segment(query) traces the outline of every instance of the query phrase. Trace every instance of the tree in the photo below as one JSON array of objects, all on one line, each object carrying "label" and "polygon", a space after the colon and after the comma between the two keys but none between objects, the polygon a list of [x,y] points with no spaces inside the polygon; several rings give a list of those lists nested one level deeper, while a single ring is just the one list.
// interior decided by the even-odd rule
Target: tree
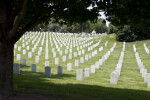
[{"label": "tree", "polygon": [[117,31],[117,27],[116,27],[110,23],[108,29],[107,33],[110,34],[118,32]]},{"label": "tree", "polygon": [[107,28],[106,23],[104,19],[100,19],[100,17],[97,21],[97,23],[92,23],[90,24],[91,30],[90,29],[91,33],[94,29],[97,33],[103,33],[107,32]]},{"label": "tree", "polygon": [[150,7],[150,2],[147,0],[99,0],[98,2],[97,0],[97,5],[99,9],[105,11],[105,15],[108,16],[107,19],[108,20],[114,25],[116,26],[125,25],[129,25],[139,28],[150,28],[150,24],[149,26],[150,20],[150,15],[149,11],[150,13],[149,5]]},{"label": "tree", "polygon": [[[96,1],[92,0],[0,0],[0,95],[7,96],[13,93],[13,49],[14,45],[25,32],[30,30],[32,29],[39,24],[44,23],[42,22],[47,22],[51,20],[55,22],[60,22],[61,18],[66,24],[80,23],[84,22],[88,20],[95,20],[99,14],[98,13],[96,7],[94,7]],[[86,9],[90,6],[94,6],[93,7],[92,9]],[[84,17],[85,15],[89,17]]]}]

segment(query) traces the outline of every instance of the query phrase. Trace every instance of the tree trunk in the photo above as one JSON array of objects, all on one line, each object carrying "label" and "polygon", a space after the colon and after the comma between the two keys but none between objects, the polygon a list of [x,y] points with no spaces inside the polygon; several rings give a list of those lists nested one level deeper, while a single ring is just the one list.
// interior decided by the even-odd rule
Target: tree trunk
[{"label": "tree trunk", "polygon": [[12,94],[13,92],[13,52],[14,54],[13,50],[14,48],[12,47],[14,47],[13,43],[8,43],[8,41],[5,41],[1,42],[0,40],[0,95],[2,96],[6,96],[6,97]]}]

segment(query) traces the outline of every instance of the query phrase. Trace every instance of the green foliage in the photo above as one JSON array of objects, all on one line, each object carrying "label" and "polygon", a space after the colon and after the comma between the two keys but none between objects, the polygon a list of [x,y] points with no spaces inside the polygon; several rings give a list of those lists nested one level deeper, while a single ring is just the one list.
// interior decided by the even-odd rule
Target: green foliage
[{"label": "green foliage", "polygon": [[134,28],[133,26],[129,26],[125,25],[125,26],[118,27],[116,34],[116,40],[119,41],[134,42],[132,41],[141,40],[150,39],[150,31],[148,29],[144,29]]},{"label": "green foliage", "polygon": [[90,31],[92,32],[92,30],[94,30],[98,33],[103,33],[107,32],[107,28],[106,23],[104,19],[98,19],[96,23],[91,23],[90,27],[91,27]]},{"label": "green foliage", "polygon": [[147,0],[137,0],[139,1],[133,0],[99,0],[97,3],[99,9],[102,10],[102,8],[105,12],[106,16],[108,16],[108,18],[107,18],[112,24],[117,26],[124,25],[129,25],[139,28],[150,28],[150,18],[149,20],[150,14],[150,9],[148,9],[150,5],[150,2]]},{"label": "green foliage", "polygon": [[89,21],[84,22],[80,24],[78,23],[72,24],[74,25],[64,25],[66,24],[61,25],[57,23],[53,23],[51,20],[48,25],[44,24],[40,24],[40,26],[42,30],[42,31],[46,31],[61,32],[65,32],[78,33],[85,32],[90,33],[94,30],[98,33],[103,33],[107,32],[107,27],[104,19],[98,19],[97,22],[93,23]]},{"label": "green foliage", "polygon": [[117,32],[117,28],[113,25],[110,23],[108,29],[107,34],[117,33],[115,32]]},{"label": "green foliage", "polygon": [[[95,1],[87,0],[29,0],[28,3],[27,8],[26,15],[23,21],[22,22],[21,26],[24,27],[33,23],[41,19],[43,20],[46,17],[50,15],[51,15],[52,19],[50,18],[48,19],[54,22],[60,22],[60,20],[63,20],[65,23],[70,24],[86,22],[87,20],[91,20],[92,21],[96,19],[99,14],[97,13],[95,8],[91,9],[93,10],[86,9]],[[88,17],[84,17],[85,15],[89,15]],[[44,22],[48,20],[43,21]],[[54,12],[54,16],[53,14]]]}]

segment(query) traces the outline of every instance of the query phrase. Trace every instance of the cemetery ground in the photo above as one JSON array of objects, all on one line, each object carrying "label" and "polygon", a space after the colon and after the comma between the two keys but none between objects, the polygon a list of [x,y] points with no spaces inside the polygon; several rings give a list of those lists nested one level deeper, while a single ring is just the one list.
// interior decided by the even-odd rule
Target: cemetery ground
[{"label": "cemetery ground", "polygon": [[[14,63],[20,63],[20,74],[14,74],[14,89],[16,93],[34,94],[38,94],[46,96],[51,96],[52,100],[55,98],[59,100],[63,99],[76,100],[150,100],[150,89],[144,81],[137,63],[134,50],[133,51],[133,46],[135,43],[136,49],[140,57],[147,72],[150,72],[150,54],[147,54],[144,47],[144,42],[149,50],[150,48],[150,40],[140,41],[129,43],[125,43],[125,48],[123,61],[119,78],[116,85],[114,84],[110,84],[110,75],[115,69],[121,54],[123,46],[123,42],[117,42],[115,39],[115,35],[113,34],[108,35],[104,36],[99,35],[93,36],[94,38],[90,38],[93,37],[88,35],[87,36],[62,34],[41,34],[40,33],[38,37],[33,33],[26,35],[19,40],[15,49]],[[99,69],[95,69],[95,73],[90,73],[90,76],[85,78],[84,75],[84,68],[91,68],[91,65],[95,65],[95,63],[101,59],[113,46],[115,42],[116,44],[115,49],[111,52],[109,57],[99,67]],[[39,47],[43,47],[41,52],[41,56],[39,58],[39,63],[37,63],[37,72],[31,72],[31,65],[35,63],[35,58],[38,54]],[[49,62],[49,66],[51,66],[51,77],[45,77],[45,61],[50,61]],[[83,69],[83,81],[76,80],[76,73],[77,69]],[[48,51],[49,59],[45,60],[45,54],[46,42],[48,39]],[[58,76],[57,72],[57,67],[58,65],[63,67],[63,74]],[[85,60],[85,55],[89,55],[93,53],[97,49],[97,53],[87,60]],[[72,62],[72,71],[67,71],[67,64]],[[74,58],[74,52],[78,52],[84,50],[85,52],[78,55]],[[22,50],[27,48],[27,46],[30,46],[30,50],[26,50],[26,54],[22,54]],[[23,66],[23,60],[25,57],[27,60],[27,66]],[[40,39],[39,43],[33,52],[32,51],[32,47],[39,41]],[[21,54],[21,60],[17,61],[17,54]],[[75,60],[79,59],[79,66],[75,66]],[[28,51],[32,53],[32,58],[28,58]],[[80,57],[84,57],[84,63],[80,63]],[[55,58],[59,58],[59,64],[55,64]],[[56,53],[56,57],[53,57],[53,49]],[[71,52],[72,56],[72,60],[68,57]],[[66,56],[66,61],[63,61],[63,56]],[[70,46],[72,40],[72,51],[70,52],[71,47]],[[99,44],[93,48],[92,46],[97,43]],[[21,46],[21,50],[18,51],[18,46]],[[103,50],[98,51],[100,47],[103,47]],[[82,45],[90,43],[87,47]],[[88,47],[92,47],[92,50],[88,50]],[[60,55],[59,51],[63,51],[62,55]],[[25,43],[25,47],[22,47],[23,42]],[[77,43],[79,47],[78,51],[76,43]],[[88,41],[85,40],[90,37]],[[76,41],[74,48],[74,41]],[[43,46],[41,41],[43,40]],[[60,47],[60,50],[56,49]],[[27,40],[29,42],[26,44]],[[32,40],[34,42],[32,45]],[[65,49],[67,51],[65,54]],[[53,45],[50,44],[53,43]],[[38,98],[35,99],[38,100]],[[54,49],[51,48],[56,48]]]}]

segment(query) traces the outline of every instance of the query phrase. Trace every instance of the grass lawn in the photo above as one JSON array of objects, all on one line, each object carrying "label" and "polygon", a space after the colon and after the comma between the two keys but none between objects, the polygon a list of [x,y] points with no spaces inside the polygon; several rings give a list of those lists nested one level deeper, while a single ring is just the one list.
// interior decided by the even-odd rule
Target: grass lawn
[{"label": "grass lawn", "polygon": [[[115,34],[113,34],[101,37],[100,35],[94,36],[94,38],[86,42],[86,44],[91,42],[90,46],[83,48],[86,52],[80,56],[74,57],[74,52],[78,52],[77,47],[72,46],[72,59],[68,59],[69,53],[65,55],[65,50],[68,44],[74,44],[75,37],[77,38],[76,42],[81,46],[83,46],[83,42],[88,39],[82,40],[85,36],[78,35],[50,34],[49,35],[45,34],[45,39],[43,33],[38,36],[33,33],[28,35],[29,37],[26,41],[24,37],[25,42],[35,35],[35,37],[28,42],[30,49],[25,56],[22,52],[15,49],[15,54],[21,54],[21,61],[16,61],[16,55],[14,58],[14,63],[20,63],[21,67],[21,75],[14,75],[14,88],[16,92],[30,93],[34,93],[64,98],[72,100],[150,100],[150,91],[140,73],[140,70],[137,64],[134,51],[133,50],[133,43],[136,47],[141,59],[147,70],[150,74],[150,60],[149,62],[150,55],[145,52],[143,44],[145,43],[150,50],[150,40],[140,41],[130,43],[126,43],[126,48],[124,54],[124,58],[120,78],[119,76],[118,84],[114,85],[110,84],[110,74],[114,71],[119,59],[121,51],[124,43],[115,41]],[[96,69],[96,74],[90,74],[90,78],[83,78],[83,81],[76,81],[76,70],[79,69],[90,68],[97,61],[102,58],[106,52],[110,50],[114,43],[116,43],[116,46],[113,52],[111,52],[110,56],[100,68],[101,69]],[[42,53],[40,57],[40,63],[37,63],[37,73],[31,73],[31,64],[35,64],[35,57],[40,47],[44,47],[43,48]],[[84,64],[80,63],[78,68],[75,65],[75,59],[80,60],[80,57],[84,57],[97,49],[97,55],[96,55],[87,61],[85,59]],[[59,59],[59,65],[63,66],[63,75],[57,75],[57,65],[55,65],[55,58],[53,58],[52,49],[54,47]],[[45,78],[44,75],[45,61],[50,61],[52,76],[51,78]],[[41,39],[35,51],[30,59],[28,57],[28,52],[32,52],[31,47],[35,47],[34,46],[31,41],[37,36],[34,43],[38,42],[39,37],[41,36]],[[65,62],[62,61],[62,56],[60,56],[55,44],[55,41],[63,52],[63,56],[67,56],[67,61]],[[46,39],[48,39],[49,45],[48,44],[49,50],[49,60],[45,60],[45,51]],[[100,44],[92,50],[88,52],[88,48],[95,44],[99,42],[101,40]],[[73,71],[67,71],[67,64],[72,62]],[[27,58],[28,62],[28,66],[23,66],[22,58]],[[17,46],[22,46],[23,36],[19,42],[18,40]],[[103,45],[103,50],[99,52],[99,48]],[[41,44],[42,39],[45,41],[43,46]],[[57,37],[62,45],[62,48],[58,42]],[[109,43],[105,47],[106,40]],[[50,43],[52,41],[53,45],[52,47]],[[49,40],[51,36],[51,41]],[[62,42],[64,42],[65,46]],[[22,48],[22,50],[24,49],[26,48]]]}]

